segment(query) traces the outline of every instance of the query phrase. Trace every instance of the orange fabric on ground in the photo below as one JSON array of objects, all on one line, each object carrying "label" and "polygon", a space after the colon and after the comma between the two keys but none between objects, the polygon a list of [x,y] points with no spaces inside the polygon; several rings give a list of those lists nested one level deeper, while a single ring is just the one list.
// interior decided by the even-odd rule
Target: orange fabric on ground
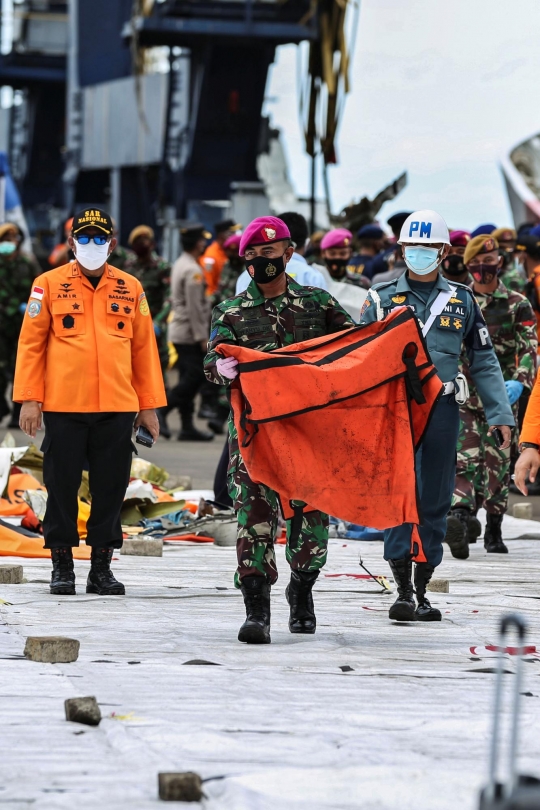
[{"label": "orange fabric on ground", "polygon": [[[214,241],[208,247],[203,255],[199,260],[199,262],[204,271],[205,280],[207,289],[206,290],[207,295],[211,295],[217,291],[221,274],[223,267],[228,260],[226,253],[218,242]],[[205,262],[206,258],[211,261]]]},{"label": "orange fabric on ground", "polygon": [[[51,558],[51,550],[43,548],[44,540],[43,536],[39,535],[32,536],[26,535],[7,525],[0,525],[0,556],[8,556],[30,558]],[[89,560],[91,553],[90,546],[82,545],[72,549],[74,558],[80,560]]]},{"label": "orange fabric on ground", "polygon": [[[240,375],[231,388],[231,401],[243,459],[251,479],[277,491],[285,519],[294,517],[293,500],[306,503],[305,511],[320,510],[357,524],[384,529],[404,523],[419,524],[414,455],[442,389],[412,311],[403,307],[396,309],[384,320],[267,353],[222,343],[217,350],[223,355],[238,358]],[[417,560],[425,559],[417,531],[413,542],[418,543]]]},{"label": "orange fabric on ground", "polygon": [[153,325],[144,291],[139,281],[129,274],[107,264],[96,290],[74,262],[43,274],[35,280],[20,335],[15,375],[13,400],[20,402],[31,400],[42,402],[44,411],[76,412],[134,412],[163,406],[167,403]]},{"label": "orange fabric on ground", "polygon": [[7,490],[4,497],[0,498],[0,516],[24,516],[27,512],[29,508],[27,503],[23,500],[23,495],[26,490],[45,490],[45,487],[35,478],[32,475],[24,473],[13,473],[9,476]]}]

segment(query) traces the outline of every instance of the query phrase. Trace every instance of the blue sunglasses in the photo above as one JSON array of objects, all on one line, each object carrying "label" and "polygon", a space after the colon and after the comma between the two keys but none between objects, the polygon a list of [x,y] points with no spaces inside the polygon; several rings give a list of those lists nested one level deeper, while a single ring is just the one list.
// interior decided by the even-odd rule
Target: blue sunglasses
[{"label": "blue sunglasses", "polygon": [[108,240],[107,237],[98,235],[92,237],[87,235],[74,236],[79,244],[84,245],[88,245],[91,240],[93,240],[95,244],[101,246],[105,245]]}]

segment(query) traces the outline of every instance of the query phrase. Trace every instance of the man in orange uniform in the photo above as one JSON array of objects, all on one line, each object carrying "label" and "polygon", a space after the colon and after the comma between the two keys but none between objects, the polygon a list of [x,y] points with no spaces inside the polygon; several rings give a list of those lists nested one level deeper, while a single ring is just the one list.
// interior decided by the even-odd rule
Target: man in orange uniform
[{"label": "man in orange uniform", "polygon": [[211,297],[218,289],[221,273],[224,266],[228,261],[228,256],[223,247],[227,239],[235,232],[241,229],[242,226],[238,224],[232,219],[226,219],[215,224],[214,228],[215,234],[215,239],[208,247],[199,261],[204,270],[206,286],[207,287],[206,294]]},{"label": "man in orange uniform", "polygon": [[110,569],[113,549],[122,547],[120,513],[130,473],[133,427],[144,426],[156,440],[160,432],[155,409],[167,403],[149,306],[142,285],[133,276],[106,263],[116,244],[110,215],[98,209],[83,210],[75,218],[68,242],[76,261],[43,274],[34,281],[20,336],[14,383],[13,400],[21,403],[20,428],[33,438],[44,420],[46,432],[42,447],[44,454],[43,479],[49,495],[44,522],[45,547],[51,549],[53,568],[50,591],[55,594],[75,594],[72,548],[80,543],[77,527],[78,502],[77,497],[84,467],[87,462],[92,503],[86,543],[92,547],[87,592],[103,595],[126,593],[123,585],[116,580]]}]

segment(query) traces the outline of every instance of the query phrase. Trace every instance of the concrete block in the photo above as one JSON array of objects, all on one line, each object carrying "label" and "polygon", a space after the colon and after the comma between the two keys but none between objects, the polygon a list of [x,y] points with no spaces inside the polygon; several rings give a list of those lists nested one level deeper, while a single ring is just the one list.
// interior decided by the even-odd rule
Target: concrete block
[{"label": "concrete block", "polygon": [[79,653],[80,643],[78,640],[62,637],[27,637],[24,653],[25,657],[34,661],[46,663],[67,663],[76,661]]},{"label": "concrete block", "polygon": [[0,584],[21,584],[23,581],[23,566],[14,564],[0,564]]},{"label": "concrete block", "polygon": [[139,536],[124,539],[121,551],[122,555],[148,556],[161,557],[163,554],[163,540],[159,538],[143,537]]},{"label": "concrete block", "polygon": [[449,593],[449,580],[445,579],[432,579],[427,588],[427,590],[432,592]]},{"label": "concrete block", "polygon": [[513,504],[513,517],[522,519],[533,520],[533,504],[529,502],[521,502]]},{"label": "concrete block", "polygon": [[200,802],[204,797],[202,787],[202,781],[199,775],[193,772],[183,772],[178,773],[158,773],[159,798],[164,801]]},{"label": "concrete block", "polygon": [[95,696],[75,698],[65,700],[65,708],[66,720],[73,722],[77,722],[91,726],[98,726],[101,720],[101,713]]}]

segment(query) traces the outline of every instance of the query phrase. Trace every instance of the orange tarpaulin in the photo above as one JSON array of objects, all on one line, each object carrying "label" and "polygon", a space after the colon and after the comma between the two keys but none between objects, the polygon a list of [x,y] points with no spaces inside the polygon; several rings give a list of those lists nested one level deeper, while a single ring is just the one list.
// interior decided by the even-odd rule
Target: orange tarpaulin
[{"label": "orange tarpaulin", "polygon": [[[306,504],[305,511],[320,510],[356,524],[382,529],[407,523],[419,524],[415,469],[415,452],[427,425],[432,410],[443,390],[427,351],[417,320],[408,308],[399,307],[384,320],[266,353],[235,345],[222,344],[216,349],[223,355],[238,358],[240,375],[231,388],[231,402],[245,466],[253,481],[266,484],[278,493],[284,518],[292,518],[299,512],[295,500]],[[425,559],[417,530],[413,532],[412,555],[419,560]]]},{"label": "orange tarpaulin", "polygon": [[[17,527],[11,526],[0,520],[0,556],[9,556],[29,558],[51,558],[50,550],[43,548],[44,540],[43,536],[29,532],[24,532]],[[84,560],[89,560],[91,549],[87,545],[82,545],[77,548],[73,548],[73,555],[75,559]]]}]

